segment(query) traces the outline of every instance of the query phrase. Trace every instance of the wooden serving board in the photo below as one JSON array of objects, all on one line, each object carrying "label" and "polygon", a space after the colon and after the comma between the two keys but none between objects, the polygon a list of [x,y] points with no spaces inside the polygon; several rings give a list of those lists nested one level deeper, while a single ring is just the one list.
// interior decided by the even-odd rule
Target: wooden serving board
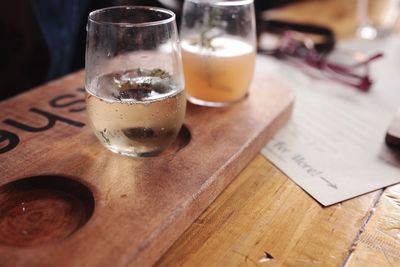
[{"label": "wooden serving board", "polygon": [[188,105],[185,126],[174,145],[160,156],[140,159],[126,157],[114,154],[105,149],[95,137],[87,124],[84,101],[84,72],[75,73],[0,103],[0,261],[2,266],[150,266],[164,253],[183,232],[209,205],[258,152],[261,148],[290,117],[294,97],[286,86],[258,71],[251,86],[249,96],[241,102],[225,108],[210,108]]}]

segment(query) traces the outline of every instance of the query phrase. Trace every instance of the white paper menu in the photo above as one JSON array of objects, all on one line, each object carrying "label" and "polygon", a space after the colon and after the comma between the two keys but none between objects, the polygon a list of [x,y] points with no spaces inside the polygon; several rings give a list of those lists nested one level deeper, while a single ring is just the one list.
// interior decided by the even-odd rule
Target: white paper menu
[{"label": "white paper menu", "polygon": [[[371,74],[375,81],[374,85],[367,94],[351,87],[327,80],[315,80],[294,67],[269,57],[261,58],[263,66],[262,70],[288,83],[293,89],[296,95],[295,107],[291,119],[261,151],[267,158],[291,179],[324,206],[333,204],[380,188],[400,182],[400,164],[397,160],[398,156],[388,149],[384,143],[386,131],[400,103],[400,38],[391,38],[382,44],[368,44],[373,50],[385,52],[384,58],[372,63]],[[342,49],[363,50],[366,42],[355,41],[342,44]]]}]

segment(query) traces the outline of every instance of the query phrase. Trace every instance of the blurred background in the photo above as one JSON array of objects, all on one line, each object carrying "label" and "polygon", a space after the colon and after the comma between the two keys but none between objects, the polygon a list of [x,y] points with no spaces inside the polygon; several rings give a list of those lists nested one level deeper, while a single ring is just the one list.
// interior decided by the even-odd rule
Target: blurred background
[{"label": "blurred background", "polygon": [[[4,1],[0,10],[0,34],[1,38],[0,47],[0,77],[2,84],[0,95],[0,100],[2,100],[84,67],[84,61],[87,17],[90,11],[108,6],[123,5],[141,5],[165,7],[174,11],[177,15],[178,24],[183,0],[92,0],[71,0],[67,1],[57,0],[25,0],[21,1]],[[300,0],[254,0],[257,13],[298,1]]]}]

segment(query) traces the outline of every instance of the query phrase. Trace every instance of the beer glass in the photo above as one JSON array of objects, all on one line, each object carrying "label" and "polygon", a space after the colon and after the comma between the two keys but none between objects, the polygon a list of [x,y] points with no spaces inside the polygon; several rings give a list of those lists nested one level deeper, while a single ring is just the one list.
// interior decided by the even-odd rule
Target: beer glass
[{"label": "beer glass", "polygon": [[157,155],[169,146],[175,139],[183,123],[186,107],[186,101],[179,43],[174,13],[166,9],[150,7],[136,7],[122,6],[97,10],[89,14],[87,28],[86,59],[85,67],[86,75],[85,85],[87,94],[86,99],[87,112],[91,126],[96,136],[104,146],[113,152],[128,156],[141,157]]},{"label": "beer glass", "polygon": [[358,0],[358,33],[362,38],[371,40],[375,39],[388,37],[393,31],[400,14],[400,0]]},{"label": "beer glass", "polygon": [[237,101],[245,97],[253,75],[256,53],[256,37],[254,7],[253,0],[210,0],[206,1],[196,0],[186,0],[184,3],[180,28],[182,55],[186,86],[189,101],[196,104],[208,106],[224,106]]}]

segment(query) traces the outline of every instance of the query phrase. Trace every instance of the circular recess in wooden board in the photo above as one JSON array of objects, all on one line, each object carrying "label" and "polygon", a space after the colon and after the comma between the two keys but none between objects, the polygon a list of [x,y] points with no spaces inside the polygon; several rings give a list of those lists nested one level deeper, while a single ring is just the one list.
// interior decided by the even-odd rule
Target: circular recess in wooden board
[{"label": "circular recess in wooden board", "polygon": [[93,213],[95,203],[92,192],[83,184],[73,179],[59,176],[46,175],[23,178],[6,184],[0,187],[0,243],[13,246],[33,246],[45,243],[54,242],[67,238],[83,226],[90,218]]}]

